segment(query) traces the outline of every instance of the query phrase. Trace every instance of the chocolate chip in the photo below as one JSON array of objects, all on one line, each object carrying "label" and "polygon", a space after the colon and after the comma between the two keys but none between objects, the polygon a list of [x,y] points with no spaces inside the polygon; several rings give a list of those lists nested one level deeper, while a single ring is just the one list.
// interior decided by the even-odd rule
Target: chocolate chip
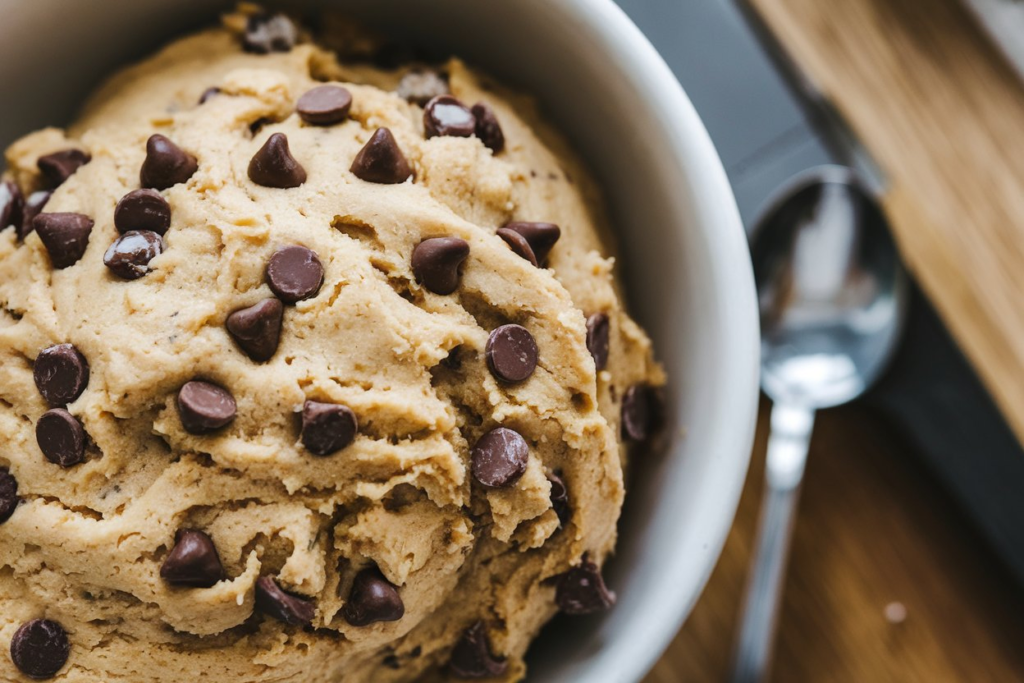
[{"label": "chocolate chip", "polygon": [[301,119],[307,123],[320,126],[333,125],[344,121],[348,115],[353,99],[351,94],[346,88],[334,85],[321,85],[310,90],[300,97],[297,103],[296,109]]},{"label": "chocolate chip", "polygon": [[167,201],[158,191],[151,189],[140,189],[130,192],[120,199],[114,211],[114,223],[119,233],[123,234],[132,231],[149,231],[163,236],[168,230],[171,222],[171,208]]},{"label": "chocolate chip", "polygon": [[15,224],[19,239],[23,239],[34,230],[34,220],[42,211],[52,196],[52,191],[41,190],[33,193],[25,200],[22,216],[21,225]]},{"label": "chocolate chip", "polygon": [[585,615],[607,610],[616,603],[616,595],[607,589],[598,567],[585,554],[580,565],[557,577],[556,592],[556,603],[562,612],[569,615]]},{"label": "chocolate chip", "polygon": [[644,384],[636,384],[629,387],[623,395],[621,414],[623,436],[637,442],[647,440],[657,429],[660,425],[662,417],[662,398],[660,392],[654,388]]},{"label": "chocolate chip", "polygon": [[12,661],[22,673],[32,679],[43,680],[52,678],[66,665],[70,652],[70,642],[66,632],[60,624],[52,620],[36,619],[25,623],[16,631],[12,639],[10,649]]},{"label": "chocolate chip", "polygon": [[553,509],[556,513],[562,525],[565,525],[571,518],[572,513],[569,502],[568,490],[562,478],[559,473],[551,473],[546,476],[551,486],[550,497],[551,504]]},{"label": "chocolate chip", "polygon": [[247,308],[237,310],[227,317],[226,326],[229,333],[242,350],[254,361],[261,362],[268,360],[273,356],[278,348],[283,315],[283,304],[277,298],[269,298]]},{"label": "chocolate chip", "polygon": [[202,93],[198,101],[199,106],[200,105],[204,104],[208,101],[213,97],[221,93],[221,89],[215,86],[207,89]]},{"label": "chocolate chip", "polygon": [[0,231],[10,226],[14,226],[17,231],[21,224],[24,207],[24,197],[18,185],[11,181],[0,182]]},{"label": "chocolate chip", "polygon": [[343,615],[348,624],[359,627],[379,622],[390,622],[399,620],[404,616],[405,608],[396,586],[388,581],[377,567],[371,567],[363,570],[356,575],[349,597],[344,606]]},{"label": "chocolate chip", "polygon": [[273,14],[262,12],[248,16],[246,28],[243,38],[244,49],[249,52],[259,54],[267,54],[273,52],[289,52],[298,41],[298,31],[294,23],[287,17],[281,14]]},{"label": "chocolate chip", "polygon": [[596,371],[602,371],[607,365],[609,354],[610,338],[610,319],[605,313],[596,313],[588,317],[586,324],[586,345],[595,362]]},{"label": "chocolate chip", "polygon": [[382,660],[382,665],[386,667],[394,670],[398,670],[402,667],[399,659],[396,655],[392,653],[385,656]]},{"label": "chocolate chip", "polygon": [[0,468],[0,524],[7,521],[13,514],[19,504],[20,500],[17,494],[18,486],[16,479],[7,468]]},{"label": "chocolate chip", "polygon": [[91,161],[91,155],[79,149],[67,149],[43,156],[38,159],[37,165],[43,177],[45,186],[51,190],[60,186],[82,166]]},{"label": "chocolate chip", "polygon": [[216,548],[211,538],[204,532],[192,529],[180,529],[176,534],[175,544],[161,566],[160,575],[167,583],[176,586],[206,588],[211,587],[224,578],[224,570]]},{"label": "chocolate chip", "polygon": [[163,190],[190,179],[198,169],[197,159],[183,150],[165,136],[158,134],[154,134],[147,140],[147,155],[140,173],[141,187]]},{"label": "chocolate chip", "polygon": [[543,268],[551,250],[560,237],[560,227],[552,223],[515,221],[506,224],[502,229],[515,232],[524,237],[529,244],[538,264]]},{"label": "chocolate chip", "polygon": [[295,160],[290,151],[287,137],[281,133],[273,133],[252,158],[248,167],[248,175],[253,182],[266,187],[285,189],[298,187],[306,181],[307,175],[303,167]]},{"label": "chocolate chip", "polygon": [[396,90],[397,95],[410,102],[423,106],[436,97],[450,93],[448,82],[443,76],[432,70],[412,71],[404,75],[400,81]]},{"label": "chocolate chip", "polygon": [[256,608],[261,612],[293,626],[307,626],[311,624],[315,614],[315,606],[313,601],[296,596],[282,590],[273,578],[265,576],[257,579],[255,595]]},{"label": "chocolate chip", "polygon": [[350,169],[353,174],[364,181],[383,184],[396,184],[404,182],[413,174],[409,163],[399,147],[391,131],[387,128],[378,128],[367,143],[356,156]]},{"label": "chocolate chip", "polygon": [[475,134],[483,143],[487,147],[492,150],[494,154],[500,153],[505,148],[505,138],[499,122],[493,110],[483,102],[474,105],[471,110],[476,121]]},{"label": "chocolate chip", "polygon": [[474,478],[482,485],[489,488],[504,488],[512,485],[522,477],[526,470],[529,454],[528,444],[518,432],[504,427],[499,427],[490,431],[479,440],[473,448],[471,454],[471,467]]},{"label": "chocolate chip", "polygon": [[491,332],[485,350],[488,366],[495,377],[506,382],[522,382],[533,374],[538,362],[538,349],[532,334],[522,326],[514,324],[506,324]]},{"label": "chocolate chip", "polygon": [[323,267],[316,253],[305,247],[292,245],[284,247],[275,252],[268,262],[265,272],[266,280],[271,289],[283,302],[293,304],[299,301],[315,296],[323,283],[324,275]]},{"label": "chocolate chip", "polygon": [[56,408],[48,411],[41,416],[36,425],[36,434],[38,446],[46,458],[51,462],[67,469],[83,461],[85,449],[85,432],[80,422],[66,410],[61,408]]},{"label": "chocolate chip", "polygon": [[353,411],[344,405],[309,401],[305,401],[302,413],[302,423],[301,440],[306,449],[315,455],[326,456],[343,449],[353,441],[357,431],[357,420]]},{"label": "chocolate chip", "polygon": [[81,395],[89,381],[89,367],[85,357],[71,344],[65,343],[48,347],[38,354],[33,367],[34,381],[41,395],[51,407],[61,407],[73,402]]},{"label": "chocolate chip", "polygon": [[109,247],[104,256],[104,264],[117,276],[126,280],[134,280],[142,277],[150,272],[149,263],[164,251],[164,243],[162,238],[159,234],[149,231],[131,231],[122,235]]},{"label": "chocolate chip", "polygon": [[431,292],[442,295],[452,294],[457,288],[460,281],[460,266],[467,258],[470,250],[468,242],[458,237],[427,238],[414,249],[411,262],[413,272],[418,282]]},{"label": "chocolate chip", "polygon": [[217,385],[203,381],[193,380],[182,386],[176,399],[182,424],[187,432],[197,435],[207,434],[230,424],[236,416],[237,408],[234,398],[227,390]]},{"label": "chocolate chip", "polygon": [[478,679],[498,677],[506,673],[509,663],[503,658],[496,657],[492,654],[486,627],[483,621],[477,621],[464,632],[453,648],[451,654],[449,662],[449,669],[454,676],[466,679]]},{"label": "chocolate chip", "polygon": [[90,234],[94,224],[93,220],[87,216],[76,213],[45,213],[35,217],[33,225],[49,254],[54,268],[63,269],[75,264],[82,258],[88,246]]},{"label": "chocolate chip", "polygon": [[496,233],[511,249],[514,253],[528,261],[536,268],[539,264],[532,248],[526,238],[518,232],[507,228],[499,228]]},{"label": "chocolate chip", "polygon": [[476,119],[470,110],[456,98],[450,95],[441,95],[432,99],[425,107],[423,119],[427,139],[439,136],[470,137],[474,134],[476,127]]}]

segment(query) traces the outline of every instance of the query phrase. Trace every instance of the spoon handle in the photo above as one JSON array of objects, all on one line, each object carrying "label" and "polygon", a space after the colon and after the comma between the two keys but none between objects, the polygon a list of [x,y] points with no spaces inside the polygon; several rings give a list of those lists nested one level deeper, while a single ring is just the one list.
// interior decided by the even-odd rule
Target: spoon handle
[{"label": "spoon handle", "polygon": [[760,516],[754,567],[747,588],[741,624],[741,630],[734,657],[732,683],[754,683],[766,680],[770,664],[782,587],[798,500],[815,414],[812,409],[780,403],[772,407],[767,460],[766,484]]}]

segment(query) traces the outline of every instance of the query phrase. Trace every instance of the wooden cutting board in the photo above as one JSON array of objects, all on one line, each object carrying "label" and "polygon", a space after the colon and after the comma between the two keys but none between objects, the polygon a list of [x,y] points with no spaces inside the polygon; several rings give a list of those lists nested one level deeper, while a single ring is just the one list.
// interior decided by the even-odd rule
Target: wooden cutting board
[{"label": "wooden cutting board", "polygon": [[750,0],[801,66],[837,106],[889,176],[892,188],[884,203],[905,260],[1001,408],[1020,441],[1024,442],[1024,89],[1017,74],[987,38],[969,10],[956,0]]}]

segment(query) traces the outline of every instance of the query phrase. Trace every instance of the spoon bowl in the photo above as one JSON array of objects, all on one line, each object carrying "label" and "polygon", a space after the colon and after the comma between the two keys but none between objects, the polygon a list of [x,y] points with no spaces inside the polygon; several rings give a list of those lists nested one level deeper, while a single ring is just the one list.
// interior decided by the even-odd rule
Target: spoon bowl
[{"label": "spoon bowl", "polygon": [[762,325],[762,385],[765,393],[775,401],[821,409],[846,403],[863,393],[884,370],[900,334],[906,290],[905,277],[883,214],[846,167],[824,166],[795,179],[764,214],[753,235],[752,254]]}]

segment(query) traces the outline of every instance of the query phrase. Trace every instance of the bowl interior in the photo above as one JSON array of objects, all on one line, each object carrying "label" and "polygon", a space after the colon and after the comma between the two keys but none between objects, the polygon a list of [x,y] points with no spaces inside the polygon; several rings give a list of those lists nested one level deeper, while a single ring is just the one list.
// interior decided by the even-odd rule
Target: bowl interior
[{"label": "bowl interior", "polygon": [[[531,681],[637,681],[658,656],[696,600],[716,560],[733,517],[747,466],[757,399],[757,327],[751,271],[738,214],[721,164],[699,119],[671,73],[637,29],[610,0],[525,0],[505,1],[313,0],[288,6],[338,5],[367,21],[425,44],[440,46],[539,96],[545,109],[593,167],[605,190],[621,248],[621,264],[632,312],[651,335],[670,377],[669,440],[665,449],[635,458],[618,552],[609,570],[608,581],[619,594],[618,606],[604,617],[553,621],[530,652]],[[205,23],[230,4],[196,0],[93,0],[87,3],[2,0],[0,79],[10,106],[0,122],[0,147],[41,125],[66,123],[91,88],[115,66],[148,53],[179,32]]]}]

